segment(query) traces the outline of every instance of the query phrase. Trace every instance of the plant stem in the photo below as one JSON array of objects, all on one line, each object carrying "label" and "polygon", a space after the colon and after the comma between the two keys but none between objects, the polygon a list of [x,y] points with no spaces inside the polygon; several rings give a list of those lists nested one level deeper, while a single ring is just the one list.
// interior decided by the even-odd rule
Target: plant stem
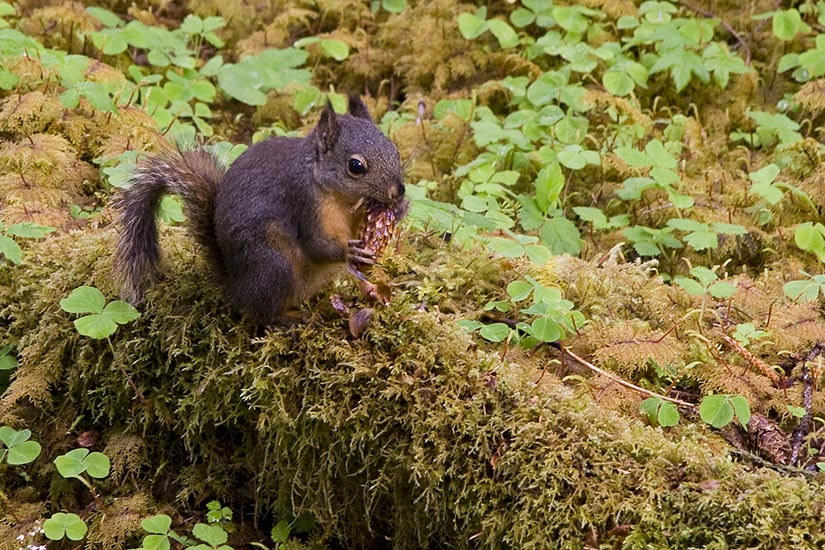
[{"label": "plant stem", "polygon": [[75,476],[72,476],[82,482],[89,490],[92,495],[95,502],[99,502],[99,496],[92,484],[85,478],[79,475]]}]

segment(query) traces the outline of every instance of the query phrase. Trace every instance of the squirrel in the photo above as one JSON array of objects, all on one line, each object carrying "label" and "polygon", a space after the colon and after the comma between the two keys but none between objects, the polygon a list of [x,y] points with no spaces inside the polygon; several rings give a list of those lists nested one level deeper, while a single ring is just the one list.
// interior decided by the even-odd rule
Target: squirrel
[{"label": "squirrel", "polygon": [[284,312],[312,296],[346,265],[354,276],[364,279],[357,266],[375,264],[374,256],[356,236],[365,215],[362,206],[367,200],[383,203],[401,218],[408,208],[399,153],[395,145],[375,125],[364,102],[356,95],[349,95],[347,114],[337,115],[328,100],[317,125],[306,137],[272,137],[251,146],[227,169],[215,155],[202,147],[147,158],[139,163],[131,177],[131,184],[113,200],[121,230],[113,264],[124,280],[122,297],[135,305],[141,301],[144,287],[157,276],[160,255],[155,215],[162,196],[171,191],[182,198],[190,232],[203,249],[229,303],[257,323],[265,325],[288,322]]}]

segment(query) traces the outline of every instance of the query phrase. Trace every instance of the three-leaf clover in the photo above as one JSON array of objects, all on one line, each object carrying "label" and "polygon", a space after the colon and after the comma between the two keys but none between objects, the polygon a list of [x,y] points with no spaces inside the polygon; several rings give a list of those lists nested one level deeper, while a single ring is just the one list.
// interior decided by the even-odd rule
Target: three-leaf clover
[{"label": "three-leaf clover", "polygon": [[787,297],[794,301],[811,302],[816,301],[821,293],[825,294],[825,275],[821,274],[817,275],[811,275],[803,271],[802,274],[807,276],[807,279],[790,281],[783,286],[783,291]]},{"label": "three-leaf clover", "polygon": [[60,474],[65,478],[78,477],[81,473],[86,472],[90,476],[94,478],[100,479],[109,475],[110,467],[110,460],[105,454],[98,452],[91,452],[87,449],[83,448],[78,448],[68,452],[54,459],[54,462]]},{"label": "three-leaf clover", "polygon": [[82,540],[88,529],[84,521],[77,514],[57,512],[42,524],[46,537],[52,540],[60,540],[66,537],[74,541]]},{"label": "three-leaf clover", "polygon": [[41,445],[35,441],[30,440],[31,435],[31,431],[27,429],[17,431],[8,426],[0,426],[0,440],[7,449],[3,452],[9,465],[20,465],[32,462],[38,457],[41,451]]},{"label": "three-leaf clover", "polygon": [[680,416],[676,406],[658,396],[653,396],[644,400],[640,405],[640,412],[646,415],[651,422],[654,422],[663,427],[669,427],[674,426],[678,423]]},{"label": "three-leaf clover", "polygon": [[681,276],[674,277],[673,281],[690,294],[700,296],[706,293],[717,299],[729,298],[737,292],[737,287],[734,285],[725,281],[721,281],[715,271],[703,266],[698,266],[691,269],[690,273],[693,279]]},{"label": "three-leaf clover", "polygon": [[231,550],[231,548],[225,544],[228,540],[228,536],[225,530],[218,525],[210,525],[202,523],[197,523],[193,529],[191,534],[207,544],[199,544],[192,547],[192,550]]},{"label": "three-leaf clover", "polygon": [[743,427],[747,429],[751,414],[749,404],[746,398],[740,395],[722,394],[707,395],[701,402],[699,409],[701,419],[717,429],[725,426],[733,420],[734,416],[738,419]]},{"label": "three-leaf clover", "polygon": [[232,512],[230,508],[221,505],[220,501],[214,500],[207,503],[207,508],[208,510],[206,516],[208,523],[217,523],[226,520],[228,521],[232,519]]},{"label": "three-leaf clover", "polygon": [[750,344],[752,340],[758,340],[768,336],[768,332],[756,328],[753,322],[748,322],[737,324],[732,335],[734,339],[741,343],[742,345],[746,346]]},{"label": "three-leaf clover", "polygon": [[171,546],[169,538],[171,538],[183,544],[184,539],[171,530],[172,519],[167,514],[158,514],[141,520],[141,527],[150,534],[144,537],[141,547],[144,550],[170,550]]},{"label": "three-leaf clover", "polygon": [[91,313],[75,320],[74,325],[80,334],[86,336],[97,339],[103,339],[108,337],[116,331],[118,325],[125,324],[138,318],[140,314],[133,306],[119,299],[106,304],[105,296],[97,289],[90,286],[81,286],[72,291],[67,297],[60,301],[61,308],[68,313]]},{"label": "three-leaf clover", "polygon": [[22,261],[22,250],[18,244],[10,237],[14,236],[24,238],[31,238],[38,239],[55,230],[54,228],[43,226],[29,222],[24,222],[12,225],[4,229],[2,223],[0,223],[0,257],[4,256],[14,264],[20,264]]},{"label": "three-leaf clover", "polygon": [[794,238],[796,244],[800,249],[814,253],[821,262],[825,263],[825,226],[821,223],[806,222],[797,227],[795,231]]}]

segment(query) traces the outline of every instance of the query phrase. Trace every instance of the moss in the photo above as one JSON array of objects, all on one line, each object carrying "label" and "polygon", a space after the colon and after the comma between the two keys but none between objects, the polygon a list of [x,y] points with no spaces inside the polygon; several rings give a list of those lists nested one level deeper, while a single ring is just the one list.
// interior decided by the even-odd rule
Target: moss
[{"label": "moss", "polygon": [[98,29],[99,23],[92,15],[87,12],[83,3],[77,2],[63,2],[57,5],[38,7],[20,21],[19,30],[36,39],[47,47],[61,49],[70,53],[82,53],[86,45],[86,35]]},{"label": "moss", "polygon": [[[391,136],[398,146],[402,157],[409,160],[405,168],[406,176],[412,180],[441,181],[447,178],[453,181],[449,176],[456,168],[473,160],[479,152],[472,139],[469,123],[456,115],[450,114],[438,121],[424,120],[419,123],[412,121],[402,123],[393,128]],[[455,199],[455,189],[434,194],[435,200],[448,200]]]},{"label": "moss", "polygon": [[111,502],[104,505],[100,513],[95,515],[95,520],[90,527],[90,535],[86,541],[86,547],[90,549],[98,549],[102,550],[125,547],[129,541],[146,534],[140,526],[141,520],[151,514],[148,505],[149,498],[145,495],[139,493],[128,497],[115,499]]},{"label": "moss", "polygon": [[[4,223],[31,222],[67,230],[83,222],[70,218],[68,205],[97,205],[103,187],[99,173],[93,166],[110,160],[130,149],[157,151],[169,146],[159,132],[156,124],[146,112],[133,106],[119,106],[115,113],[97,110],[85,99],[81,99],[78,106],[72,109],[64,108],[60,102],[61,87],[45,84],[62,79],[54,67],[50,68],[33,56],[7,57],[8,69],[20,78],[20,93],[11,94],[0,100],[0,211]],[[110,66],[98,61],[91,61],[83,74],[90,81],[115,87],[126,85],[124,75]],[[45,87],[46,91],[25,89]]]},{"label": "moss", "polygon": [[[21,546],[19,541],[28,539],[28,534],[35,531],[42,526],[42,517],[46,511],[46,504],[41,502],[32,503],[17,495],[13,495],[14,510],[6,502],[0,508],[2,512],[0,519],[0,550],[18,550]],[[19,539],[20,535],[24,539]]]},{"label": "moss", "polygon": [[[388,308],[379,308],[363,339],[352,339],[324,296],[305,306],[308,322],[288,329],[256,330],[227,310],[216,290],[204,284],[204,269],[179,229],[164,233],[165,278],[150,292],[140,320],[119,330],[110,345],[79,337],[56,302],[78,284],[95,284],[112,296],[115,287],[108,274],[112,231],[66,234],[32,246],[22,267],[12,268],[10,284],[0,287],[0,340],[20,339],[21,365],[0,403],[6,420],[36,402],[39,420],[29,422],[46,449],[54,444],[44,426],[70,409],[78,432],[93,428],[105,435],[103,443],[118,461],[118,477],[136,479],[162,502],[199,502],[216,497],[240,510],[257,510],[260,518],[307,511],[315,516],[323,543],[357,547],[451,547],[545,548],[549,539],[565,547],[581,547],[585,538],[607,548],[624,540],[625,547],[670,548],[744,546],[815,548],[825,542],[819,484],[733,463],[715,437],[693,424],[680,430],[678,439],[595,403],[547,375],[538,387],[531,382],[548,358],[542,353],[503,360],[497,350],[486,351],[455,327],[456,318],[483,304],[484,293],[464,297],[478,250],[452,250],[450,259],[427,266],[428,249],[415,242],[387,269],[401,288]],[[121,527],[102,520],[101,510],[90,513],[90,539],[119,547],[135,527],[129,518]],[[423,300],[405,282],[429,277],[444,281]],[[119,509],[119,517],[132,518],[134,509],[146,514],[154,505],[142,501]],[[506,265],[496,261],[487,277],[508,277]],[[331,291],[354,297],[353,285],[339,282]],[[136,395],[119,369],[125,369],[142,394]],[[451,302],[458,316],[437,306]]]}]

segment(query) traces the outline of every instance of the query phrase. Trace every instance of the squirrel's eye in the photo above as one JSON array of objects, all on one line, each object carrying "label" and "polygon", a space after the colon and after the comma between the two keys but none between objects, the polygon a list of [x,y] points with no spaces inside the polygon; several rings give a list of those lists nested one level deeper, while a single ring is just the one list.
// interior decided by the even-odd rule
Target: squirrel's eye
[{"label": "squirrel's eye", "polygon": [[360,177],[367,173],[367,164],[365,159],[359,155],[355,155],[348,160],[347,166],[347,170],[350,176],[355,177]]}]

